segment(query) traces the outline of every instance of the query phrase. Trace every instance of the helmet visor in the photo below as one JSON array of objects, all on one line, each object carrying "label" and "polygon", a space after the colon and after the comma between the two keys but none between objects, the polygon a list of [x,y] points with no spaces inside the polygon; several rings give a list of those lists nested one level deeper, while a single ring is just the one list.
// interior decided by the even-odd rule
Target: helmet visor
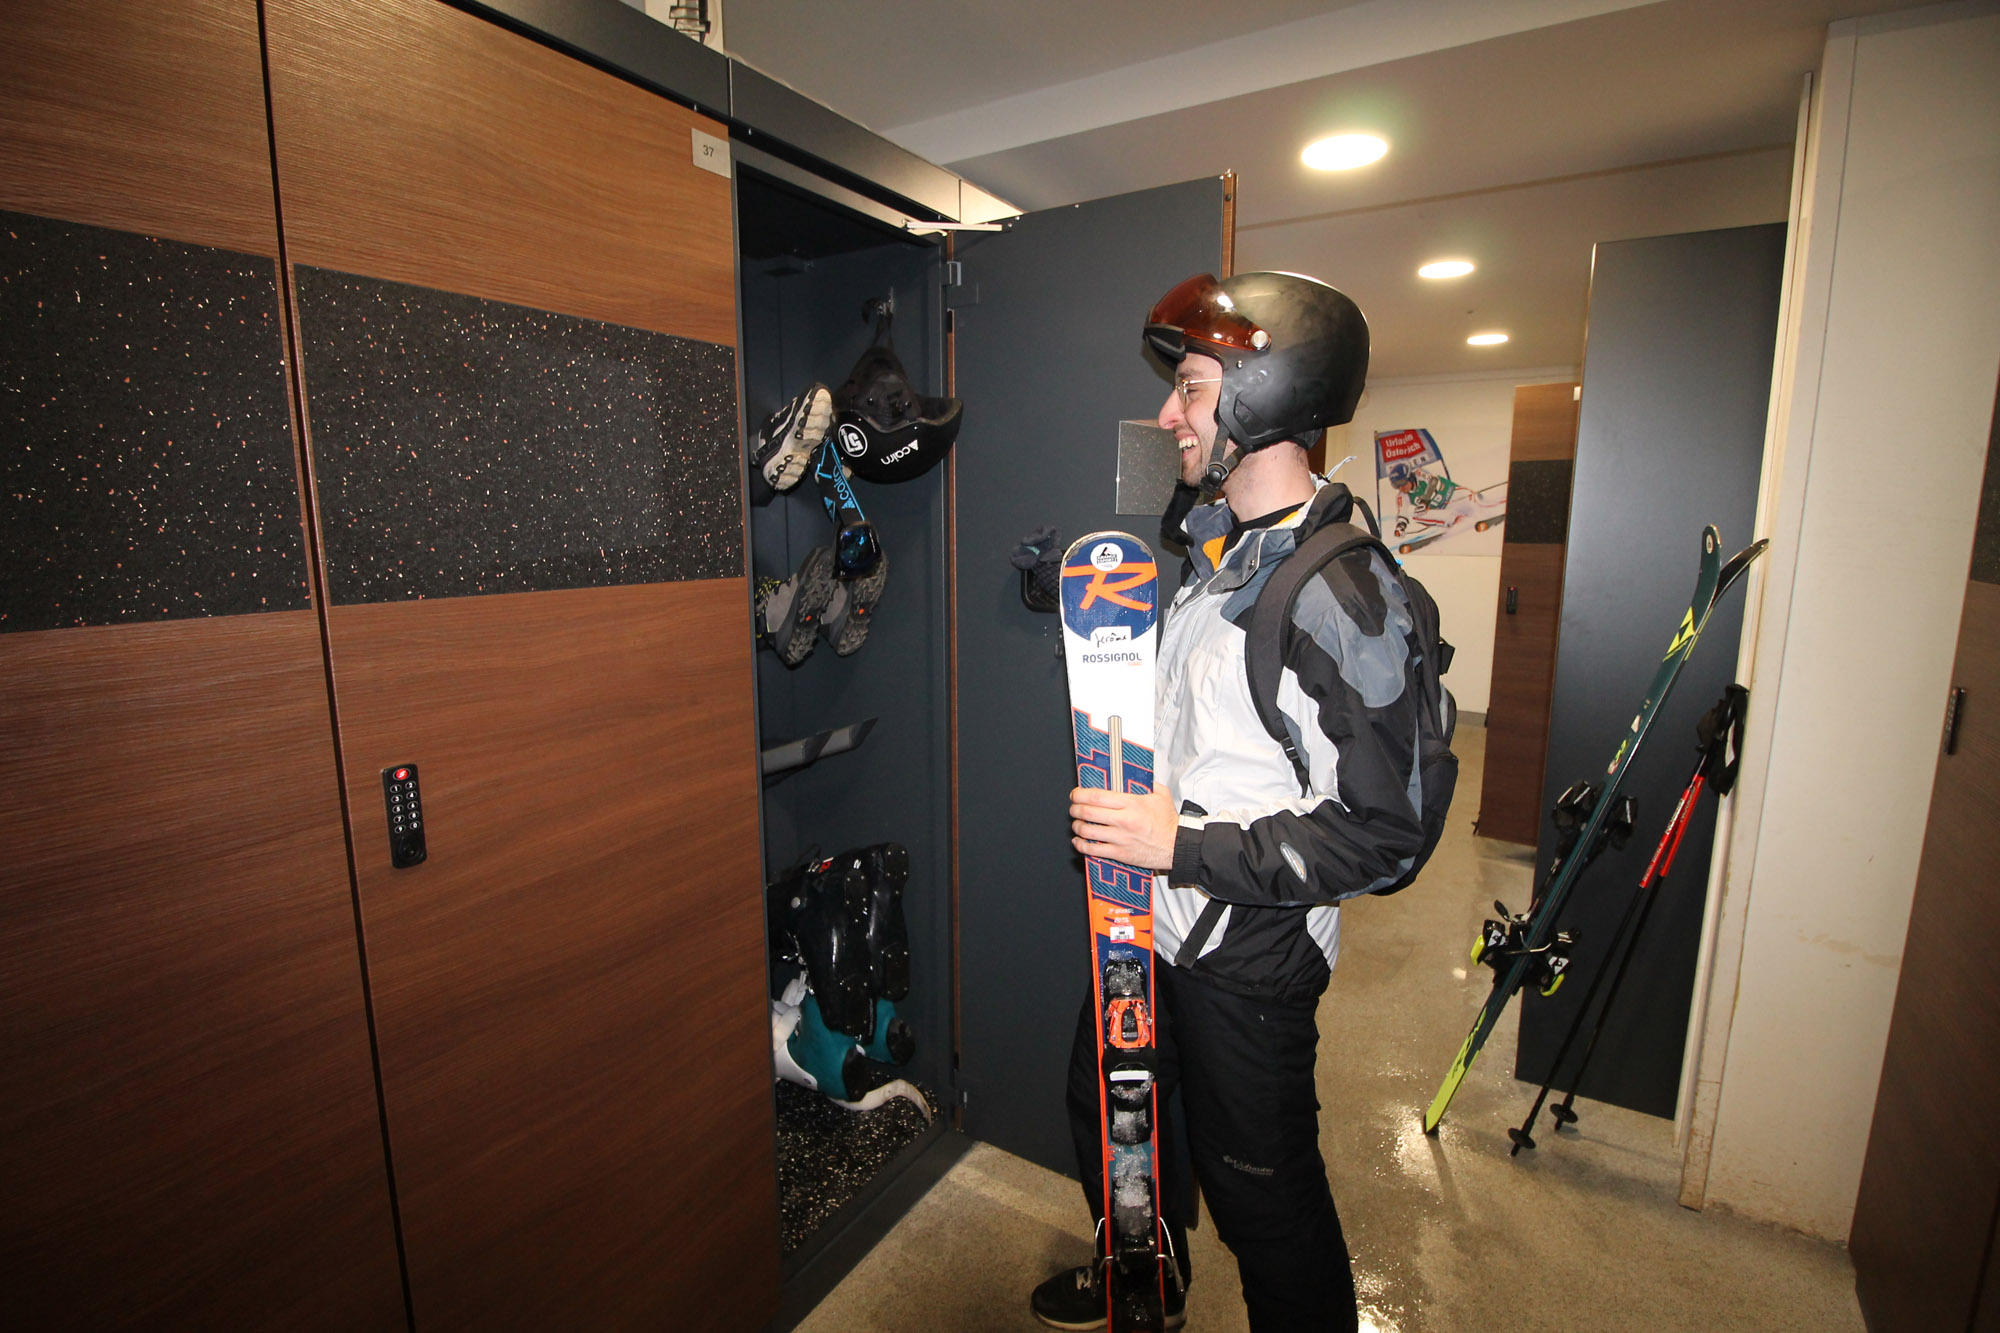
[{"label": "helmet visor", "polygon": [[1234,307],[1234,303],[1212,275],[1204,274],[1186,279],[1161,298],[1150,313],[1144,333],[1149,344],[1167,360],[1177,363],[1188,351],[1188,339],[1216,347],[1246,351],[1261,351],[1270,345],[1270,335]]}]

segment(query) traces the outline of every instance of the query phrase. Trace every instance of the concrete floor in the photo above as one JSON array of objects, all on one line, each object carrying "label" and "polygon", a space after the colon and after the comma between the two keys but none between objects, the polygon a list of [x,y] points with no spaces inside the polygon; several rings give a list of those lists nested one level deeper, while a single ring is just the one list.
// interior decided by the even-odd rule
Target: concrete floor
[{"label": "concrete floor", "polygon": [[[1545,1119],[1537,1151],[1509,1159],[1506,1127],[1520,1122],[1535,1090],[1511,1078],[1517,1006],[1510,1006],[1434,1140],[1422,1135],[1418,1118],[1487,991],[1491,974],[1469,962],[1467,950],[1494,897],[1518,908],[1529,898],[1531,870],[1526,850],[1473,836],[1484,729],[1463,726],[1456,744],[1464,775],[1451,829],[1419,885],[1391,898],[1359,900],[1343,913],[1342,955],[1320,1010],[1322,1147],[1353,1255],[1366,1331],[1401,1333],[1652,1329],[1863,1330],[1844,1249],[1712,1210],[1694,1213],[1677,1206],[1679,1162],[1670,1122],[1583,1101],[1579,1126],[1557,1137]],[[977,1145],[802,1324],[805,1333],[1036,1329],[1026,1297],[1047,1274],[1090,1258],[1090,1225],[1074,1182],[984,1144]],[[1205,1332],[1248,1328],[1232,1262],[1206,1219],[1191,1237],[1194,1266],[1187,1327]]]}]

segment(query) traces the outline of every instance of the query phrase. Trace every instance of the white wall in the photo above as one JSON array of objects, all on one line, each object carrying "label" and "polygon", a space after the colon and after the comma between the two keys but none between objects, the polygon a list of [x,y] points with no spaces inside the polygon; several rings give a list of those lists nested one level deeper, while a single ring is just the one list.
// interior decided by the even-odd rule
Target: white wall
[{"label": "white wall", "polygon": [[1795,365],[1778,407],[1773,545],[1754,654],[1753,748],[1722,868],[1723,929],[1741,934],[1719,942],[1703,1048],[1683,1196],[1844,1240],[1858,1188],[1924,831],[2000,353],[2000,13],[1981,2],[1834,25],[1820,76],[1808,180],[1811,212],[1795,265],[1797,316],[1785,354]]},{"label": "white wall", "polygon": [[[1490,375],[1421,377],[1372,381],[1352,423],[1329,432],[1326,455],[1329,466],[1351,453],[1356,457],[1337,477],[1376,506],[1372,448],[1374,432],[1418,427],[1431,430],[1457,478],[1473,486],[1505,478],[1512,426],[1513,392],[1516,385],[1575,379],[1568,367]],[[1498,599],[1501,529],[1469,539],[1478,554],[1446,555],[1417,552],[1405,558],[1406,568],[1422,582],[1439,606],[1443,637],[1455,646],[1454,662],[1445,682],[1463,712],[1483,714],[1488,710]],[[1498,457],[1495,476],[1468,474],[1466,464]]]}]

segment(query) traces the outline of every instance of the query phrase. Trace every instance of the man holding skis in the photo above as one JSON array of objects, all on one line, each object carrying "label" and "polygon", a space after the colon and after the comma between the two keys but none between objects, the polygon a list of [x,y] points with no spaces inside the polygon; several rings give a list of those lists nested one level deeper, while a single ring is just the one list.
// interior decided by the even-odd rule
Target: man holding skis
[{"label": "man holding skis", "polygon": [[[1313,529],[1350,517],[1348,490],[1312,474],[1306,452],[1325,427],[1350,420],[1366,374],[1368,334],[1358,307],[1331,286],[1293,274],[1190,278],[1159,300],[1145,327],[1146,342],[1175,375],[1157,419],[1180,443],[1182,495],[1218,501],[1182,509],[1191,573],[1164,616],[1157,675],[1155,790],[1146,796],[1077,787],[1070,804],[1076,850],[1158,872],[1154,896],[1156,1040],[1160,1106],[1178,1086],[1195,1170],[1220,1236],[1235,1254],[1252,1329],[1355,1329],[1357,1317],[1350,1261],[1318,1146],[1315,1013],[1338,949],[1338,901],[1398,882],[1424,843],[1417,793],[1418,702],[1411,674],[1413,620],[1405,590],[1377,552],[1349,551],[1325,566],[1298,595],[1278,700],[1311,783],[1303,797],[1295,766],[1261,723],[1246,680],[1244,626],[1259,588]],[[1086,1195],[1100,1219],[1102,1141],[1095,1007],[1087,1000],[1073,1051],[1067,1098]],[[1099,1328],[1107,1316],[1102,1274],[1093,1264],[1057,1274],[1035,1290],[1031,1307],[1041,1322],[1057,1328]],[[1163,1152],[1162,1219],[1178,1266],[1168,1266],[1166,1325],[1185,1322],[1187,1189]]]}]

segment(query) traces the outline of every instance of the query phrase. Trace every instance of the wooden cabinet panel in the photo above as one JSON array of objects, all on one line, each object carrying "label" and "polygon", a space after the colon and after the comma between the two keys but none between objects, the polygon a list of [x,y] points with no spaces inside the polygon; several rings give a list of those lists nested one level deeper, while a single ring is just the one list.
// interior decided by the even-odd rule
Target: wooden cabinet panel
[{"label": "wooden cabinet panel", "polygon": [[[385,1091],[416,1315],[420,1327],[758,1327],[775,1309],[778,1274],[769,1053],[747,611],[739,581],[708,581],[333,608],[331,626],[345,765]],[[429,860],[411,869],[391,869],[381,769],[409,762],[420,770]]]},{"label": "wooden cabinet panel", "polygon": [[1542,794],[1556,648],[1560,624],[1571,462],[1575,454],[1578,407],[1574,382],[1516,387],[1511,441],[1507,523],[1504,528],[1484,764],[1476,829],[1481,835],[1526,844],[1537,843],[1543,815]]},{"label": "wooden cabinet panel", "polygon": [[164,5],[143,0],[8,0],[0,49],[0,208],[268,256],[277,254],[256,3],[252,0],[180,0]]},{"label": "wooden cabinet panel", "polygon": [[[735,387],[735,283],[729,180],[693,167],[691,130],[723,127],[516,34],[435,0],[268,0],[273,130],[329,608],[329,655],[411,1298],[419,1327],[759,1327],[776,1311],[778,1243],[751,650]],[[403,763],[420,773],[429,859],[407,870],[390,868],[381,770]]]},{"label": "wooden cabinet panel", "polygon": [[[1560,544],[1503,544],[1485,758],[1477,826],[1480,835],[1533,845],[1537,841],[1542,820],[1543,763],[1550,715],[1551,685],[1560,619],[1564,549]],[[1510,588],[1515,594],[1515,610],[1510,614],[1506,605]]]},{"label": "wooden cabinet panel", "polygon": [[733,236],[729,179],[693,166],[691,129],[726,138],[720,124],[436,0],[377,0],[363,7],[328,0],[271,0],[266,6],[273,122],[289,261],[411,283],[733,346],[736,339]]},{"label": "wooden cabinet panel", "polygon": [[[1984,1276],[2000,1192],[2000,1136],[1994,1132],[1990,1110],[2000,1088],[2000,991],[1991,982],[1991,942],[2000,936],[2000,897],[1993,889],[1992,850],[2000,844],[2000,584],[1972,580],[1968,586],[1953,681],[1969,691],[1959,724],[1956,753],[1939,761],[1878,1097],[1850,1240],[1860,1300],[1875,1333],[1966,1328]],[[1981,1303],[1981,1316],[1989,1327],[1997,1313]]]},{"label": "wooden cabinet panel", "polygon": [[20,0],[6,6],[0,55],[0,263],[0,354],[16,397],[0,447],[13,493],[0,536],[0,934],[0,1314],[9,1328],[398,1328],[406,1325],[317,617],[309,608],[296,444],[282,364],[276,222],[255,1]]},{"label": "wooden cabinet panel", "polygon": [[287,613],[0,635],[0,934],[7,962],[0,970],[0,1267],[10,1328],[396,1328],[404,1319],[315,615]]}]

